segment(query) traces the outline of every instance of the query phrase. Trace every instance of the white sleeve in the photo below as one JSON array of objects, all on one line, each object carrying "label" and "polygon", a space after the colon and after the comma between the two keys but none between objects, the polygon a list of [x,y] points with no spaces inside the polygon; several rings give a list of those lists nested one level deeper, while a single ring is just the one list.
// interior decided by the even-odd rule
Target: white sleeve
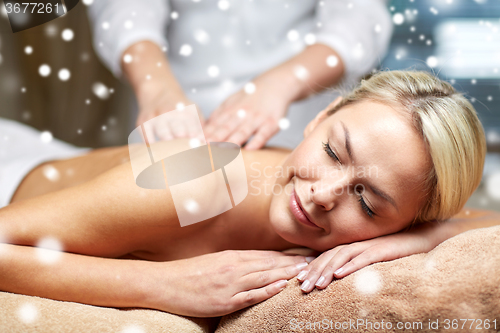
[{"label": "white sleeve", "polygon": [[128,47],[137,42],[143,40],[148,40],[156,43],[161,47],[167,46],[166,33],[166,26],[168,22],[170,10],[168,0],[149,0],[145,1],[135,0],[95,0],[88,8],[89,16],[93,33],[93,43],[96,52],[106,66],[118,77],[122,75],[120,62],[122,54]]},{"label": "white sleeve", "polygon": [[325,44],[335,50],[341,58],[345,67],[345,74],[343,81],[348,84],[353,83],[376,67],[385,55],[391,38],[393,29],[391,16],[388,10],[386,0],[323,0],[318,3],[316,11],[317,26],[316,31],[316,39],[317,43]]}]

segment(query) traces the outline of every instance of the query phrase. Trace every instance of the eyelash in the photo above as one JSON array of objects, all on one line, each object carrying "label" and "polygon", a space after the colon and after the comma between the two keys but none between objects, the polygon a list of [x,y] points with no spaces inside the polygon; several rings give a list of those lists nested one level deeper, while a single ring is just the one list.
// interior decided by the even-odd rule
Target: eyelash
[{"label": "eyelash", "polygon": [[336,154],[333,152],[329,144],[330,143],[324,143],[323,141],[323,147],[325,151],[327,154],[328,155],[335,160],[340,163],[340,161]]},{"label": "eyelash", "polygon": [[[360,193],[358,201],[360,202],[362,208],[365,212],[370,218],[373,218],[374,212],[369,208],[361,194]],[[340,161],[336,154],[333,152],[329,144],[329,143],[322,142],[323,148],[327,154],[329,156],[339,163],[340,163]]]},{"label": "eyelash", "polygon": [[358,200],[360,203],[362,208],[370,218],[373,218],[374,213],[368,206],[361,195],[360,196]]}]

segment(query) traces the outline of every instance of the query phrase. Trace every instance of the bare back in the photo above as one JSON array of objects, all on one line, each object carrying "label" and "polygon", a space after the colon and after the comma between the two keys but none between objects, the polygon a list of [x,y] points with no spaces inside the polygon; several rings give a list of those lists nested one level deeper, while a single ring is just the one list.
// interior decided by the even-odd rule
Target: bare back
[{"label": "bare back", "polygon": [[270,226],[268,212],[269,195],[263,191],[257,195],[256,186],[270,186],[273,179],[264,176],[264,168],[276,167],[290,152],[282,149],[268,149],[257,151],[243,151],[249,187],[249,194],[243,202],[227,212],[207,220],[185,227],[180,226],[169,190],[144,190],[135,185],[130,166],[127,147],[97,149],[84,156],[49,163],[60,171],[62,176],[59,182],[52,182],[43,175],[44,164],[34,169],[23,181],[16,192],[10,205],[2,210],[3,215],[8,214],[15,220],[20,211],[29,211],[27,219],[19,220],[16,228],[29,229],[32,235],[30,243],[35,243],[39,237],[52,236],[62,239],[65,249],[70,252],[109,257],[134,258],[158,261],[181,259],[228,249],[268,249],[283,250],[294,246],[279,237]]}]

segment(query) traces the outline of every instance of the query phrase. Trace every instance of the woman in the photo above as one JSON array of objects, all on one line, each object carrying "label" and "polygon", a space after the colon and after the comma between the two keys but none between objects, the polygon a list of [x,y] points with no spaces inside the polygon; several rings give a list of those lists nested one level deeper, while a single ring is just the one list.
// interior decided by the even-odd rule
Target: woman
[{"label": "woman", "polygon": [[[327,287],[334,277],[340,278],[371,263],[428,251],[443,241],[465,230],[497,224],[493,219],[456,219],[452,222],[440,223],[458,213],[480,182],[485,154],[485,140],[483,130],[471,104],[448,84],[425,72],[394,72],[377,73],[342,99],[337,99],[317,116],[306,128],[304,141],[293,152],[271,149],[244,153],[250,191],[246,199],[233,209],[205,221],[180,228],[169,190],[146,190],[135,186],[126,148],[99,150],[78,158],[50,163],[64,175],[71,169],[74,176],[65,176],[56,184],[43,183],[43,165],[31,172],[20,185],[9,206],[0,210],[0,225],[5,243],[2,247],[0,290],[104,306],[154,308],[178,314],[203,317],[223,315],[267,299],[285,287],[287,280],[299,274],[304,292]],[[271,251],[233,251],[238,250],[284,250],[304,246],[324,253],[313,259]],[[410,231],[395,233],[413,225]],[[65,250],[59,252],[44,247]]]}]

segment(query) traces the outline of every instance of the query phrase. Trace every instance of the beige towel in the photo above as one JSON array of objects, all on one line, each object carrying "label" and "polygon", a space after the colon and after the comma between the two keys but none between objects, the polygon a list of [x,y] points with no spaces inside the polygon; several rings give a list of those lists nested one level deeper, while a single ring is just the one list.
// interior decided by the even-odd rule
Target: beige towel
[{"label": "beige towel", "polygon": [[[427,254],[419,254],[389,262],[374,264],[344,278],[335,281],[325,290],[315,290],[309,294],[303,294],[296,279],[290,280],[288,286],[279,294],[264,302],[222,318],[216,333],[259,332],[329,332],[333,331],[350,332],[458,332],[500,332],[500,226],[472,230],[452,238],[443,243]],[[404,325],[407,329],[398,329],[397,325]],[[496,328],[493,326],[496,319]]]},{"label": "beige towel", "polygon": [[60,333],[78,332],[121,333],[204,333],[213,332],[218,322],[218,318],[199,318],[185,317],[154,310],[140,309],[120,309],[99,307],[69,302],[64,302],[36,297],[0,292],[0,332],[11,333],[49,332]]}]

